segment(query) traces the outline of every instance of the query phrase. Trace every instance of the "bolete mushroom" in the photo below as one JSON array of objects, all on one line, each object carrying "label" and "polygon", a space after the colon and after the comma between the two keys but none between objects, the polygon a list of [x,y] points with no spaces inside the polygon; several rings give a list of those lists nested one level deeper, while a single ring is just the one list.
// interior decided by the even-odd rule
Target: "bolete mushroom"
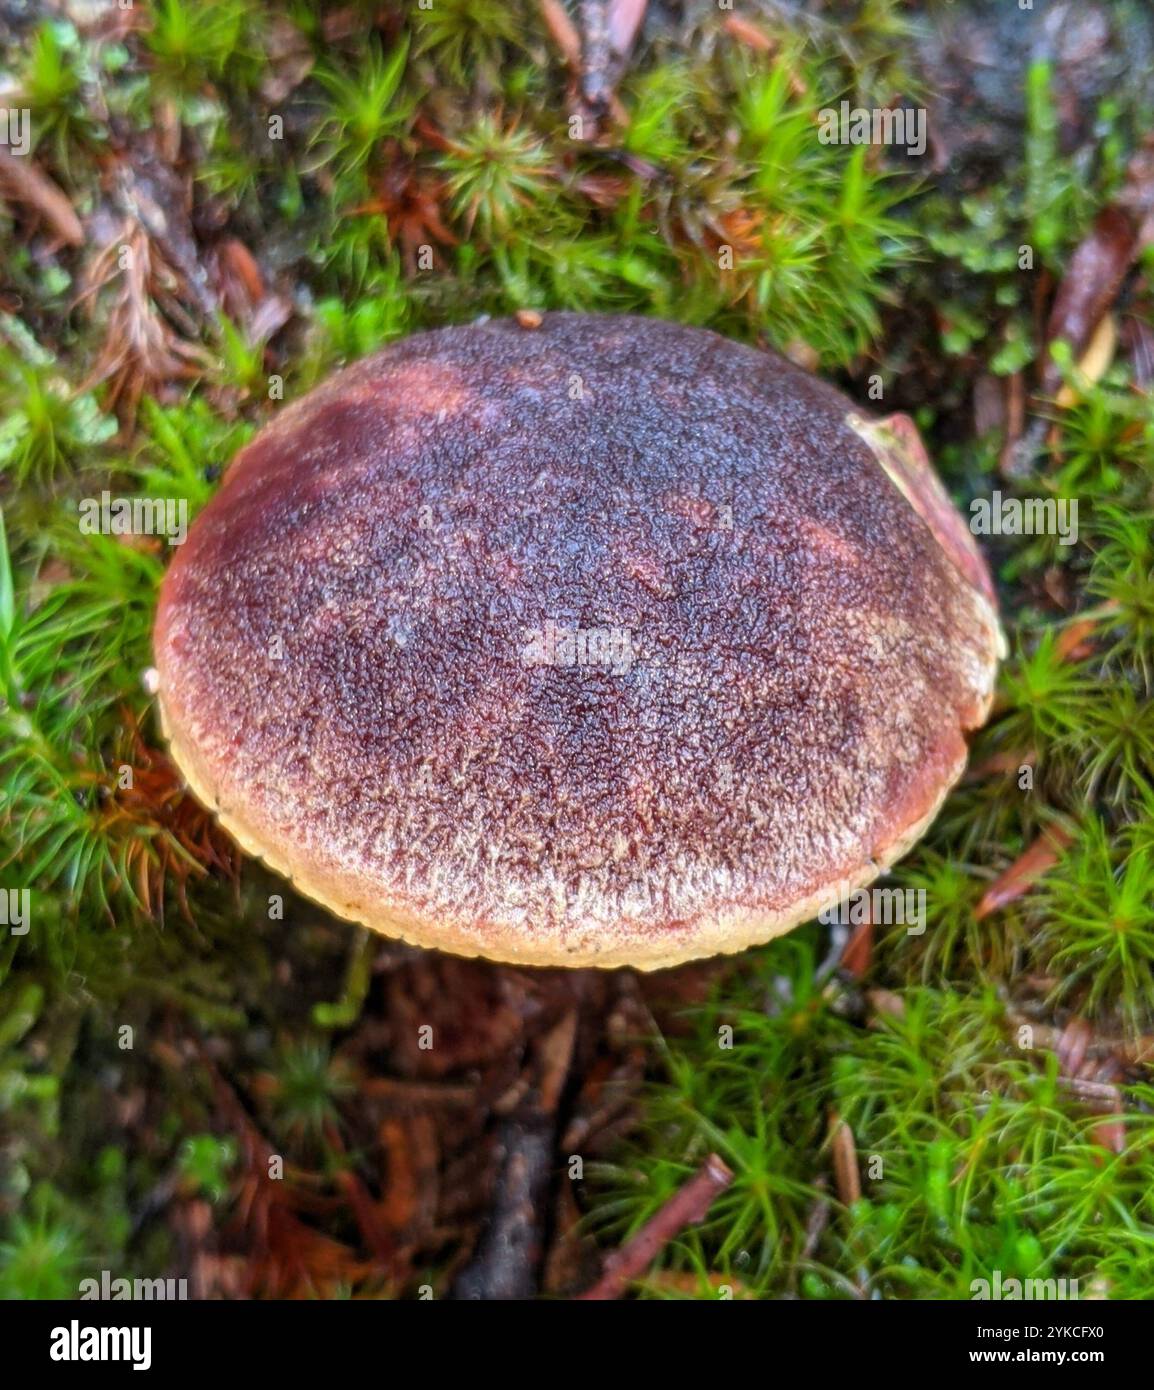
[{"label": "bolete mushroom", "polygon": [[552,313],[417,334],[340,373],[280,414],[239,455],[174,560],[163,586],[155,638],[160,710],[174,756],[192,788],[241,844],[333,912],[417,945],[535,965],[662,967],[767,941],[884,871],[922,835],[966,763],[965,733],[985,721],[1003,644],[988,573],[968,529],[942,489],[908,419],[868,422],[839,392],[778,357],[694,328],[644,318]]}]

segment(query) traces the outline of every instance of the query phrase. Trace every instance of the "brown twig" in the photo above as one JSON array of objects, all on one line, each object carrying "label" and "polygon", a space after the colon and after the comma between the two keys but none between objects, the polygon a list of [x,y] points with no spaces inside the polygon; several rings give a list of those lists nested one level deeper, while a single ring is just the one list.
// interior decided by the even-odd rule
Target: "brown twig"
[{"label": "brown twig", "polygon": [[627,67],[633,46],[645,16],[648,0],[578,0],[576,25],[559,0],[538,0],[544,23],[573,77],[572,99],[587,126],[584,138],[594,138],[603,118],[608,114],[623,125],[627,115],[614,93]]},{"label": "brown twig", "polygon": [[1073,841],[1074,836],[1060,826],[1054,825],[1047,828],[989,887],[975,909],[975,919],[981,920],[1009,905],[1024,895],[1045,873],[1059,862],[1064,852]]},{"label": "brown twig", "polygon": [[540,6],[544,22],[565,61],[575,73],[579,71],[581,62],[581,37],[560,0],[540,0]]},{"label": "brown twig", "polygon": [[458,1300],[505,1300],[533,1298],[539,1291],[540,1273],[545,1251],[545,1219],[548,1211],[561,1098],[571,1068],[578,1025],[578,1009],[572,1008],[534,1047],[534,1075],[512,1114],[502,1121],[498,1130],[500,1166],[491,1217],[471,1259],[454,1284],[453,1297]]},{"label": "brown twig", "polygon": [[686,1227],[703,1220],[716,1197],[732,1183],[733,1173],[718,1155],[711,1154],[700,1169],[642,1228],[628,1243],[605,1261],[601,1278],[588,1290],[577,1298],[583,1301],[601,1301],[619,1298],[626,1292],[630,1283],[644,1273],[661,1250]]},{"label": "brown twig", "polygon": [[850,1127],[835,1111],[829,1119],[829,1137],[833,1160],[836,1187],[839,1199],[846,1207],[850,1207],[861,1198],[861,1181],[854,1135]]},{"label": "brown twig", "polygon": [[522,1300],[534,1298],[539,1291],[540,1266],[544,1253],[542,1218],[547,1207],[554,1153],[554,1132],[548,1116],[540,1115],[503,1121],[499,1129],[500,1169],[490,1220],[472,1258],[453,1286],[453,1299],[467,1301]]},{"label": "brown twig", "polygon": [[29,208],[60,242],[70,246],[81,246],[85,238],[83,227],[69,199],[54,181],[29,159],[14,156],[6,148],[0,147],[0,198]]}]

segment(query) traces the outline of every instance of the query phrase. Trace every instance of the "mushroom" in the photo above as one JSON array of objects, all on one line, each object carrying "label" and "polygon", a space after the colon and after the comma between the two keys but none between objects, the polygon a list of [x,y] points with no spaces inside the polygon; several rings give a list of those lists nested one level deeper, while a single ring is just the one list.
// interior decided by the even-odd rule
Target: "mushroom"
[{"label": "mushroom", "polygon": [[634,317],[549,313],[417,334],[341,372],[283,412],[238,455],[165,577],[155,635],[160,717],[189,786],[242,845],[334,913],[420,946],[532,965],[658,968],[767,941],[875,878],[922,836],[966,763],[965,733],[986,720],[1003,643],[987,567],[905,417],[867,421],[842,394],[782,359],[692,327]]}]

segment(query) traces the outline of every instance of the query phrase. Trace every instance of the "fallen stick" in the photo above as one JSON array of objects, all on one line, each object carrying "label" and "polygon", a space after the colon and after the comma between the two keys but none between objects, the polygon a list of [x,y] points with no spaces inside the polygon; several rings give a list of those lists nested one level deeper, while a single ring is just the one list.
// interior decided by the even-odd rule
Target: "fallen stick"
[{"label": "fallen stick", "polygon": [[703,1220],[716,1197],[732,1183],[733,1173],[717,1154],[708,1157],[700,1170],[619,1250],[606,1259],[601,1276],[591,1288],[576,1298],[581,1301],[613,1300],[622,1296],[631,1282],[645,1272],[662,1249],[686,1227]]},{"label": "fallen stick", "polygon": [[[533,1083],[514,1113],[504,1119],[498,1130],[500,1162],[491,1218],[470,1260],[453,1284],[454,1300],[527,1300],[537,1295],[545,1252],[545,1230],[551,1205],[550,1193],[562,1096],[572,1065],[578,1026],[578,1009],[574,1007],[534,1046]],[[578,998],[583,991],[583,981],[577,980]]]},{"label": "fallen stick", "polygon": [[70,246],[81,246],[85,239],[83,226],[68,197],[56,183],[29,159],[14,156],[6,147],[0,147],[0,197],[11,203],[21,204],[30,208],[60,241]]},{"label": "fallen stick", "polygon": [[544,1253],[543,1227],[548,1201],[554,1146],[553,1116],[538,1115],[521,1119],[504,1121],[499,1130],[500,1168],[491,1218],[469,1263],[453,1283],[452,1298],[463,1301],[530,1300],[539,1293],[540,1269]]}]

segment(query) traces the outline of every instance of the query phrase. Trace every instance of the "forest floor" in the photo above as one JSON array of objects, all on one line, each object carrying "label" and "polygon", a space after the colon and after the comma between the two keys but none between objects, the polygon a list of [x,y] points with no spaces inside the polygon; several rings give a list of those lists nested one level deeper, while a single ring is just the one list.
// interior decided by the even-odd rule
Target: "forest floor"
[{"label": "forest floor", "polygon": [[[72,1297],[89,1276],[187,1276],[194,1296],[439,1297],[462,1288],[504,1204],[502,1153],[534,1152],[533,1284],[549,1295],[577,1292],[717,1154],[731,1175],[628,1283],[649,1297],[970,1298],[976,1279],[1078,1279],[1083,1297],[1154,1296],[1154,169],[1151,15],[1140,3],[969,3],[652,4],[628,59],[600,61],[557,0],[436,0],[436,5],[275,3],[271,0],[0,0],[0,461],[0,881],[9,924],[0,928],[0,1297]],[[534,308],[661,314],[774,349],[837,382],[866,409],[912,413],[955,500],[1054,501],[1064,533],[984,535],[1011,644],[991,724],[974,738],[970,769],[927,836],[885,882],[924,893],[925,927],[811,924],[742,958],[641,979],[623,971],[589,980],[579,1009],[562,977],[421,953],[375,937],[291,896],[279,921],[266,908],[284,886],[240,854],[187,795],[165,753],[144,676],[167,545],[159,536],[87,534],[77,514],[104,492],[204,505],[231,455],[271,414],[340,365],[420,328]],[[926,149],[822,142],[819,113],[841,104],[925,112]]]}]

